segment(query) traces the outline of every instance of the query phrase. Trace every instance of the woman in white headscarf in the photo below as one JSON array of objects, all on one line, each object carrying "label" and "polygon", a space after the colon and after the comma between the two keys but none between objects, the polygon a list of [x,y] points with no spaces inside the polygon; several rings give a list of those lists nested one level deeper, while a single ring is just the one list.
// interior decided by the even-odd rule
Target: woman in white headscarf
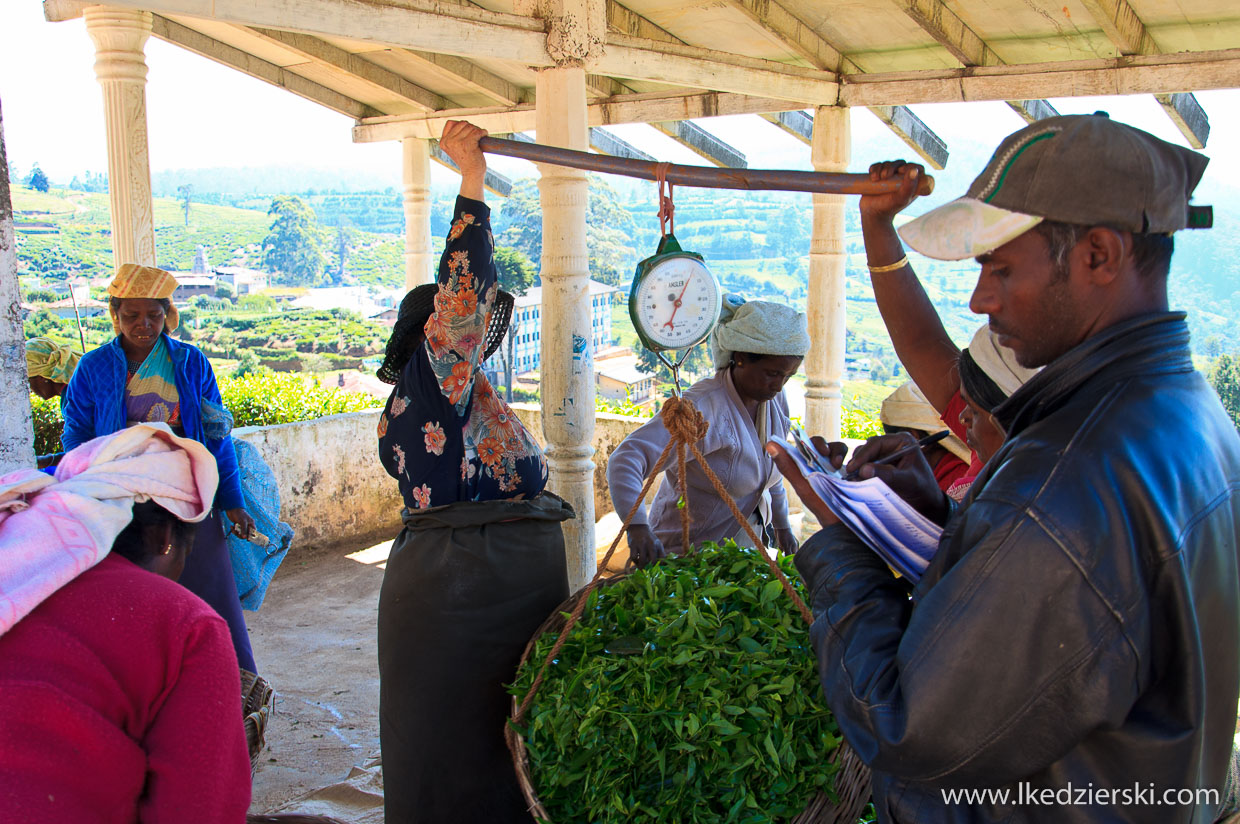
[{"label": "woman in white headscarf", "polygon": [[[779,473],[763,448],[767,440],[786,436],[789,429],[788,405],[782,388],[799,367],[810,345],[805,316],[784,305],[761,301],[747,302],[735,295],[726,296],[720,322],[710,340],[716,373],[696,383],[685,393],[710,425],[698,447],[725,488],[762,536],[769,528],[766,542],[786,553],[796,552],[797,542],[789,524],[786,494]],[[661,418],[656,417],[626,438],[608,459],[608,484],[617,515],[625,517],[637,501],[643,483],[670,438]],[[627,532],[631,560],[641,566],[670,553],[684,553],[674,464],[670,465],[649,512],[639,505]],[[686,471],[691,544],[734,538],[743,545],[751,542],[690,453]]]}]

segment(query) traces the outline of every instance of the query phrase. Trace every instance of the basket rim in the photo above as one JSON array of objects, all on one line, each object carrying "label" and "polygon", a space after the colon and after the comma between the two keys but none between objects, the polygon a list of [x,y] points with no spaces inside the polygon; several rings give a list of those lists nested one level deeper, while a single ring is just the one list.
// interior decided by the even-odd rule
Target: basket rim
[{"label": "basket rim", "polygon": [[[823,791],[810,799],[805,810],[792,820],[792,824],[855,824],[869,796],[870,772],[847,741],[843,737],[828,759],[837,765],[835,776],[841,782],[834,784],[836,800]],[[520,706],[520,699],[514,695],[511,701],[511,711],[505,725],[505,739],[511,754],[515,773],[529,812],[539,824],[553,824],[551,817],[539,798],[531,777],[529,755],[524,743],[524,737],[515,726],[515,718]],[[562,628],[566,620],[563,613],[572,611],[579,600],[594,591],[615,583],[629,576],[631,572],[627,570],[599,579],[597,586],[581,588],[556,607],[533,634],[527,643],[517,666],[517,673],[526,664],[538,640],[549,631]]]}]

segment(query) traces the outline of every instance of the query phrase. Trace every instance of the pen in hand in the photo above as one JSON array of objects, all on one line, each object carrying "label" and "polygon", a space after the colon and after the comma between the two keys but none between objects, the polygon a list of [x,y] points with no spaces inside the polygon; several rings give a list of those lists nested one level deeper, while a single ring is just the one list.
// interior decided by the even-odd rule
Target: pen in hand
[{"label": "pen in hand", "polygon": [[[882,464],[889,464],[908,454],[941,441],[951,434],[950,430],[945,429],[933,434],[928,435],[920,439],[916,443],[907,445],[884,457],[868,462],[875,465]],[[859,470],[855,470],[844,475],[844,480],[857,480]]]}]

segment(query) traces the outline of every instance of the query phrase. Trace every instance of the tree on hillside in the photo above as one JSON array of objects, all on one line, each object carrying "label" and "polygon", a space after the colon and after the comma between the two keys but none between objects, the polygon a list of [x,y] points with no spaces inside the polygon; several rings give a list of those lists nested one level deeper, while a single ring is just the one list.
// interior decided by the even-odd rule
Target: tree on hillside
[{"label": "tree on hillside", "polygon": [[[515,296],[523,295],[534,283],[536,276],[533,264],[525,254],[514,248],[498,245],[493,252],[499,286]],[[511,403],[513,399],[513,364],[516,333],[516,324],[510,324],[507,333],[506,347],[504,353],[506,400]]]},{"label": "tree on hillside", "polygon": [[[696,378],[703,377],[713,370],[708,342],[693,349],[680,368],[681,382],[682,388],[686,388],[693,383]],[[644,373],[657,375],[659,383],[670,383],[672,379],[671,371],[660,361],[654,353],[639,345],[635,347],[637,354],[637,365]],[[664,353],[674,362],[678,356],[677,352]]]},{"label": "tree on hillside", "polygon": [[278,195],[272,199],[267,215],[274,216],[270,231],[263,243],[263,254],[264,266],[280,274],[283,282],[293,285],[316,285],[320,282],[324,267],[324,258],[320,243],[316,218],[312,210],[298,196]]},{"label": "tree on hillside", "polygon": [[50,188],[50,183],[46,175],[36,163],[33,168],[26,182],[31,188],[44,193],[48,192]]},{"label": "tree on hillside", "polygon": [[1240,429],[1240,361],[1227,354],[1223,354],[1218,357],[1209,373],[1209,379],[1219,396],[1225,409],[1235,425]]},{"label": "tree on hillside", "polygon": [[[602,179],[592,176],[589,180],[589,197],[586,218],[590,277],[612,285],[619,285],[629,280],[639,255],[630,242],[637,232],[632,213],[620,203],[614,190]],[[498,242],[523,252],[538,267],[541,259],[542,241],[542,213],[536,181],[532,179],[517,181],[505,202],[496,223]]]},{"label": "tree on hillside", "polygon": [[352,233],[341,221],[337,226],[335,243],[337,258],[337,265],[331,281],[337,285],[343,283],[348,255],[354,250]]},{"label": "tree on hillside", "polygon": [[188,227],[193,192],[193,188],[192,184],[182,184],[177,190],[184,214],[184,225]]},{"label": "tree on hillside", "polygon": [[536,275],[534,264],[524,253],[517,249],[506,246],[496,246],[494,253],[494,259],[500,288],[517,296],[523,295],[535,283]]}]

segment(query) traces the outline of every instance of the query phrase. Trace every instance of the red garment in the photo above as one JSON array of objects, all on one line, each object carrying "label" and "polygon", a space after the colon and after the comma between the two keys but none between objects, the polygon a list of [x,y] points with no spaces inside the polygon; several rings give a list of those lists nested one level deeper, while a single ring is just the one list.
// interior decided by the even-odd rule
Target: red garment
[{"label": "red garment", "polygon": [[[948,402],[947,408],[940,418],[944,423],[959,439],[967,444],[967,430],[960,420],[960,416],[966,407],[966,403],[958,389]],[[971,482],[980,472],[983,466],[974,450],[973,450],[968,470],[957,482]]]},{"label": "red garment", "polygon": [[252,795],[249,761],[242,723],[238,666],[226,624],[208,605],[175,583],[146,571],[119,556],[109,555],[44,601],[0,639],[0,821],[51,824],[186,824],[242,824]]},{"label": "red garment", "polygon": [[967,477],[971,466],[950,451],[945,452],[933,468],[937,484],[941,490],[946,491],[960,480]]}]

